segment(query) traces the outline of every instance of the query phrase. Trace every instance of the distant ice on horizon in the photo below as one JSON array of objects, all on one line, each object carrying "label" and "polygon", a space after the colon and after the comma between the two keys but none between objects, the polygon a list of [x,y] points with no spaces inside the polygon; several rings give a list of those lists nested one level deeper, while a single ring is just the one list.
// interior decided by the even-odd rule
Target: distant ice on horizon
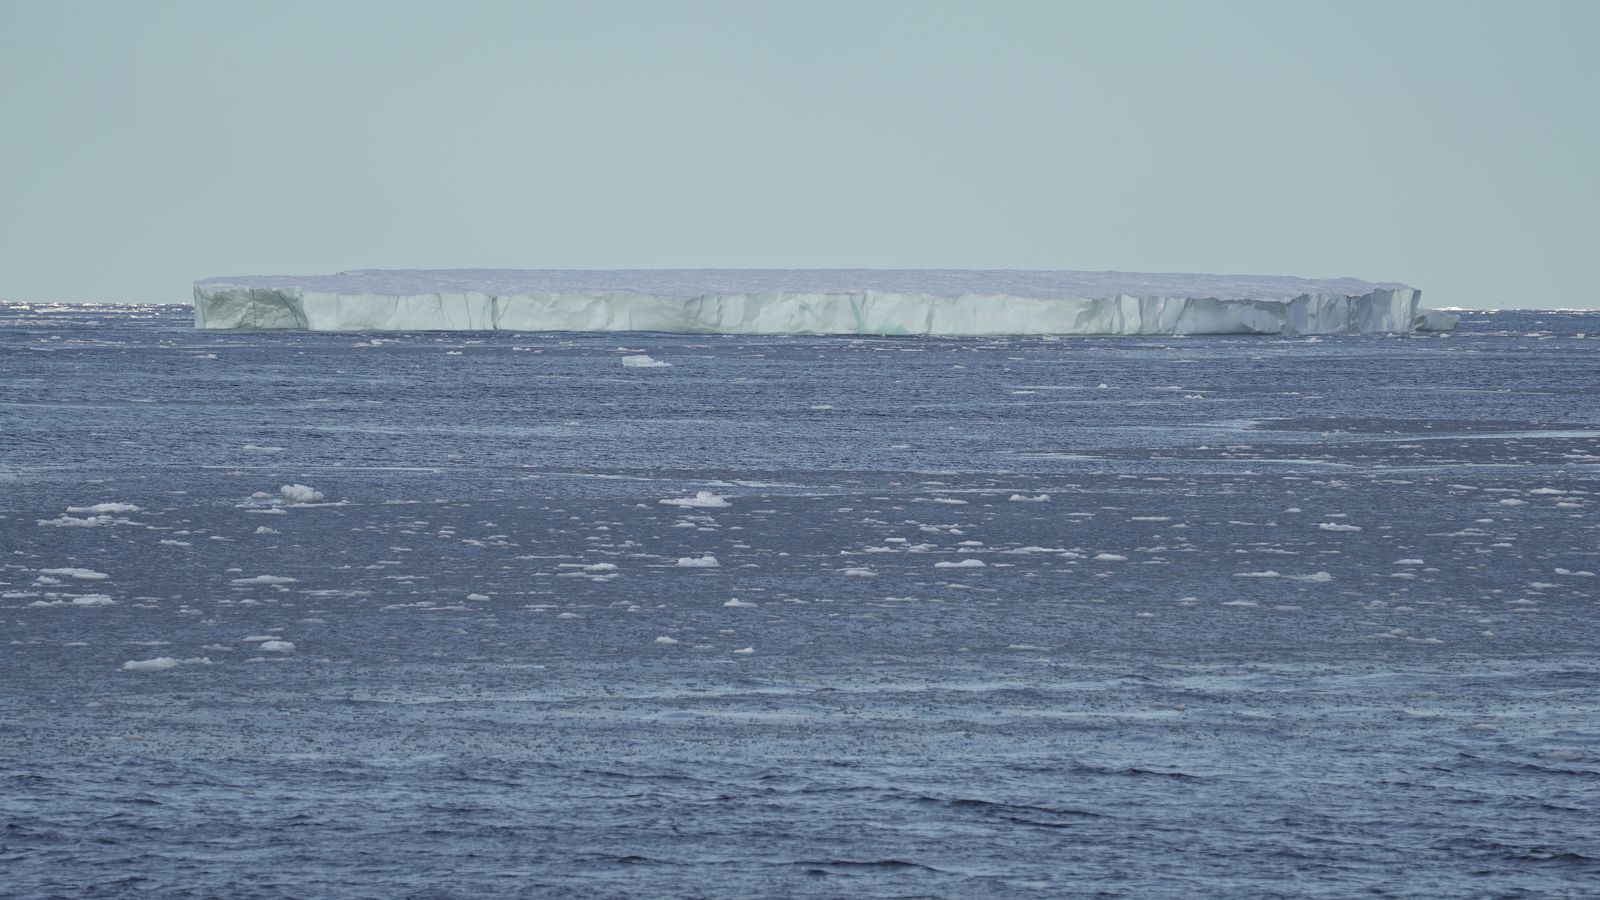
[{"label": "distant ice on horizon", "polygon": [[197,328],[335,331],[613,331],[738,334],[935,335],[1061,335],[1324,334],[1443,330],[1454,326],[1453,318],[1418,313],[1420,291],[1395,283],[1378,284],[1350,278],[1324,279],[1272,276],[1004,270],[721,269],[609,270],[361,270],[325,276],[245,276],[204,280],[195,284],[195,319]]},{"label": "distant ice on horizon", "polygon": [[1361,295],[1377,289],[1403,289],[1411,286],[1397,282],[1371,282],[1349,277],[1327,278],[1234,274],[1146,273],[1108,271],[935,269],[588,269],[363,269],[313,276],[250,275],[209,278],[196,282],[196,288],[297,289],[308,292],[353,295],[413,295],[475,292],[496,295],[625,293],[683,300],[710,294],[747,294],[773,292],[809,294],[837,294],[871,292],[956,297],[969,294],[1002,295],[1037,299],[1131,297],[1212,297],[1220,299],[1288,299],[1305,294]]}]

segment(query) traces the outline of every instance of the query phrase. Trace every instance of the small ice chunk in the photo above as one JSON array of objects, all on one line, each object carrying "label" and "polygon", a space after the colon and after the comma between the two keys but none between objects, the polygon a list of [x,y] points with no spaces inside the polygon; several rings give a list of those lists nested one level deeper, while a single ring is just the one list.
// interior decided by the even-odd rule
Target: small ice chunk
[{"label": "small ice chunk", "polygon": [[259,645],[258,650],[266,652],[278,652],[285,653],[295,651],[295,644],[289,641],[274,639],[265,641]]},{"label": "small ice chunk", "polygon": [[178,660],[171,657],[157,657],[152,659],[142,660],[132,660],[124,662],[120,670],[131,672],[142,672],[159,671],[174,668],[179,665]]},{"label": "small ice chunk", "polygon": [[40,573],[48,575],[68,577],[80,580],[105,580],[109,578],[107,574],[86,568],[67,567],[63,568],[40,569]]},{"label": "small ice chunk", "polygon": [[677,567],[702,568],[713,568],[721,566],[720,562],[711,554],[706,554],[698,558],[690,557],[683,557],[678,559],[676,563]]},{"label": "small ice chunk", "polygon": [[108,502],[89,506],[75,507],[67,507],[67,512],[74,513],[97,515],[112,515],[143,511],[141,507],[130,503],[120,502]]},{"label": "small ice chunk", "polygon": [[675,506],[683,508],[725,508],[732,506],[726,498],[709,491],[699,491],[692,497],[663,499],[658,502],[662,505]]},{"label": "small ice chunk", "polygon": [[670,363],[655,359],[647,354],[623,356],[620,363],[625,367],[636,368],[648,368],[671,367]]},{"label": "small ice chunk", "polygon": [[281,497],[288,502],[304,504],[319,503],[325,499],[323,493],[311,487],[301,484],[286,484],[281,487],[279,492]]},{"label": "small ice chunk", "polygon": [[251,577],[231,579],[231,584],[244,586],[259,585],[274,585],[294,583],[297,579],[291,577],[270,575],[260,575]]}]

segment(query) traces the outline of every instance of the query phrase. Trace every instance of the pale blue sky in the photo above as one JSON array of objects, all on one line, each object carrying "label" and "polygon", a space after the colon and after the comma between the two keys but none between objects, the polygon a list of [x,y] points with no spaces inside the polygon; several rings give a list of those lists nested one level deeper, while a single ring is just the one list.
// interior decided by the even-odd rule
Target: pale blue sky
[{"label": "pale blue sky", "polygon": [[244,273],[319,273],[359,267],[970,267],[1274,273],[1403,281],[1422,288],[1430,306],[1600,306],[1592,272],[1600,245],[1600,2],[783,2],[154,2],[0,1],[0,298],[186,301],[194,278]]}]

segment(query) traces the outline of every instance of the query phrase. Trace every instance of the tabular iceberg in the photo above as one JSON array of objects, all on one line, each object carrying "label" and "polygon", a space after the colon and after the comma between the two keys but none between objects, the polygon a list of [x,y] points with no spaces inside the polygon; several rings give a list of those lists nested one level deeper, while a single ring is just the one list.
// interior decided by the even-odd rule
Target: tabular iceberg
[{"label": "tabular iceberg", "polygon": [[946,335],[957,336],[1070,335],[1319,334],[1447,330],[1456,324],[1453,315],[1418,310],[1420,291],[1395,283],[1377,284],[1351,279],[1048,271],[904,270],[363,270],[318,277],[247,276],[199,281],[194,288],[197,329],[292,329],[318,331],[643,331],[676,333]]}]

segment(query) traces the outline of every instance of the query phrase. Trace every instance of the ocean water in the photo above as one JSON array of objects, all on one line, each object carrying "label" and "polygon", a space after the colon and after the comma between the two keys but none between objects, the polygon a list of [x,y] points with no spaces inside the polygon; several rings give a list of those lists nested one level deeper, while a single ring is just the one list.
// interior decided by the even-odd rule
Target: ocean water
[{"label": "ocean water", "polygon": [[1600,313],[1469,313],[1457,334],[1304,338],[853,339],[643,335],[194,333],[185,307],[0,305],[0,890],[5,896],[341,897],[624,896],[1595,897],[1600,866]]}]

